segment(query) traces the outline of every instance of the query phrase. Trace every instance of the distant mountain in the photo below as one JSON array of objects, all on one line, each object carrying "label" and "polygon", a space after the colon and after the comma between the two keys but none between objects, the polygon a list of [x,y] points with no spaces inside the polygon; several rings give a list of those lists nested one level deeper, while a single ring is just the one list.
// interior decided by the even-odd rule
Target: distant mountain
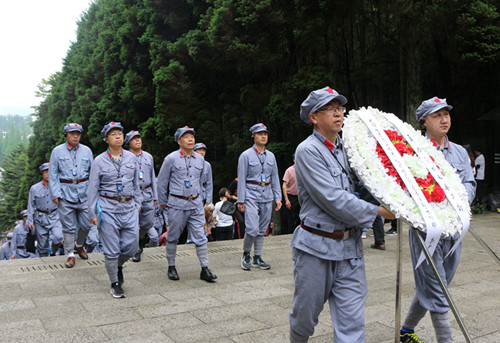
[{"label": "distant mountain", "polygon": [[28,140],[30,136],[33,132],[30,124],[33,120],[32,116],[9,115],[5,116],[0,116],[0,162],[2,162],[5,156],[9,154],[13,147],[14,147],[20,143],[27,145]]}]

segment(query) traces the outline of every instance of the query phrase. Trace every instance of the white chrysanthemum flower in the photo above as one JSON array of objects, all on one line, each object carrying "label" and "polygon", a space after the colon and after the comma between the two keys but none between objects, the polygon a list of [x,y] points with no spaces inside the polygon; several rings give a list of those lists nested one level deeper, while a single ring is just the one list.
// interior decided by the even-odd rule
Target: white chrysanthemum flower
[{"label": "white chrysanthemum flower", "polygon": [[[391,122],[396,122],[406,127],[416,144],[431,157],[444,175],[446,181],[458,198],[459,203],[467,212],[470,217],[470,210],[467,193],[456,171],[444,157],[443,153],[435,148],[430,141],[410,125],[401,121],[395,116],[370,107],[350,111],[344,122],[343,135],[347,154],[352,167],[373,195],[382,203],[388,206],[397,217],[405,219],[413,226],[425,231],[425,221],[417,204],[413,199],[408,191],[402,189],[393,176],[388,175],[376,151],[377,141],[358,114],[362,111],[369,111],[382,128],[397,131],[396,127]],[[431,202],[430,205],[443,230],[442,234],[446,236],[462,231],[462,221],[448,199],[440,203]],[[416,155],[409,155],[405,154],[402,159],[414,176],[425,179],[428,174],[428,169],[425,163]]]}]

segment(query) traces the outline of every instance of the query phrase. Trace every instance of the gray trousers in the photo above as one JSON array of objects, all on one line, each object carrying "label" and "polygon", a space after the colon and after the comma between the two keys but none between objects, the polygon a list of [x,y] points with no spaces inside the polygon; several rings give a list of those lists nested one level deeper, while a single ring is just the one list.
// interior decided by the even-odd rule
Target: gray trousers
[{"label": "gray trousers", "polygon": [[[416,293],[421,306],[430,311],[441,313],[449,312],[450,307],[429,264],[424,260],[417,269],[414,268],[414,276]],[[456,239],[441,237],[433,255],[433,259],[440,275],[448,287],[451,282],[459,265],[462,245],[460,244],[454,253],[446,258],[445,257],[455,243]],[[409,237],[411,255],[413,266],[415,267],[422,251],[412,230],[410,230]]]},{"label": "gray trousers", "polygon": [[245,234],[253,237],[260,236],[264,236],[266,232],[271,220],[272,208],[272,202],[256,202],[252,200],[245,200],[245,226],[246,224]]},{"label": "gray trousers", "polygon": [[155,216],[154,218],[155,213],[155,209],[153,203],[153,199],[149,202],[143,203],[140,214],[139,215],[139,219],[140,237],[142,237],[154,224]]},{"label": "gray trousers", "polygon": [[205,219],[203,209],[201,206],[198,208],[187,210],[172,208],[168,208],[169,228],[167,238],[167,242],[176,244],[184,228],[186,227],[194,244],[197,246],[201,246],[207,243],[207,239],[204,228],[205,224]]},{"label": "gray trousers", "polygon": [[76,233],[79,229],[87,232],[91,229],[92,224],[89,219],[88,213],[87,202],[75,203],[69,202],[63,199],[60,199],[58,209],[59,213],[60,221],[62,225],[62,231],[65,233]]},{"label": "gray trousers", "polygon": [[159,238],[157,231],[153,228],[155,217],[155,209],[153,205],[153,200],[151,200],[149,206],[143,206],[139,215],[139,239],[141,239],[146,233],[150,240],[150,247],[154,246],[158,246]]},{"label": "gray trousers", "polygon": [[101,216],[100,237],[103,248],[104,256],[109,259],[117,259],[121,256],[126,257],[132,257],[138,251],[138,212],[135,210],[125,213],[111,213],[103,211]]},{"label": "gray trousers", "polygon": [[48,254],[50,249],[50,240],[52,240],[52,246],[59,246],[62,242],[63,237],[62,232],[62,227],[59,219],[57,222],[53,223],[52,227],[48,227],[36,222],[36,220],[34,224],[38,243],[37,246],[38,253],[43,256]]},{"label": "gray trousers", "polygon": [[309,336],[314,335],[314,328],[318,323],[318,317],[323,309],[325,302],[329,302],[331,317],[334,328],[334,343],[360,343],[365,342],[365,327],[364,308],[367,295],[367,287],[365,270],[363,258],[338,261],[325,260],[314,256],[297,249],[293,247],[292,256],[295,263],[294,268],[294,280],[295,288],[292,309],[289,316],[290,328],[290,342],[305,342]]}]

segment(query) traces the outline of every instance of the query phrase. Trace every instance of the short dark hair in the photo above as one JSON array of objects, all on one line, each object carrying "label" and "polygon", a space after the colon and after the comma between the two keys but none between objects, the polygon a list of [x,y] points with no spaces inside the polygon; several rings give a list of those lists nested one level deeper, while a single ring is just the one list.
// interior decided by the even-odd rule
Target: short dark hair
[{"label": "short dark hair", "polygon": [[219,197],[225,197],[227,192],[229,192],[228,189],[229,188],[223,187],[219,190]]}]

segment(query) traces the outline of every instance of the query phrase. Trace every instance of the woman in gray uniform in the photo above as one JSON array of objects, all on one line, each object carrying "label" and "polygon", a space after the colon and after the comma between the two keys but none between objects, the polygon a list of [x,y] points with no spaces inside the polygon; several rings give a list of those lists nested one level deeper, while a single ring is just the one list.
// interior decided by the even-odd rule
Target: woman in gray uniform
[{"label": "woman in gray uniform", "polygon": [[116,122],[112,122],[104,126],[101,132],[108,146],[108,150],[97,156],[92,166],[89,181],[88,204],[90,217],[93,224],[98,226],[105,259],[105,264],[111,284],[111,293],[114,298],[122,298],[126,296],[121,286],[124,282],[122,270],[122,265],[138,251],[138,216],[142,201],[142,196],[139,186],[139,172],[135,156],[131,153],[122,149],[124,140],[122,124]]}]

